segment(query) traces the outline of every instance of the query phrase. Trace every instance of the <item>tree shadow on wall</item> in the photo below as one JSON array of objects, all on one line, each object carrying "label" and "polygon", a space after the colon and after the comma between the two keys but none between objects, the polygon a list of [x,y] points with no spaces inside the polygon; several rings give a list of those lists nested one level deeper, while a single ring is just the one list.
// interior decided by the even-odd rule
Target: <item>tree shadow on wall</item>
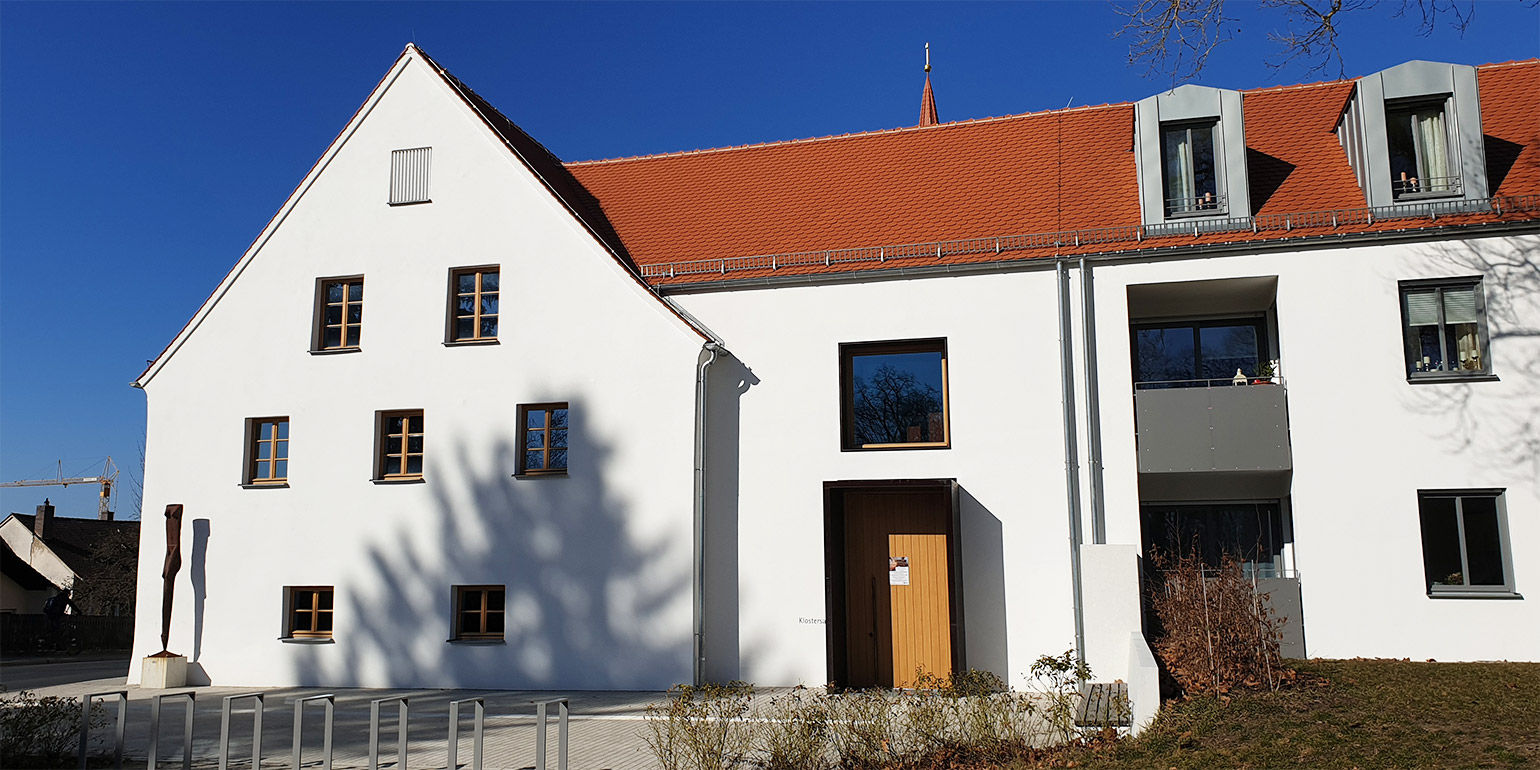
[{"label": "tree shadow on wall", "polygon": [[[431,445],[425,479],[435,506],[421,514],[434,517],[434,535],[425,537],[421,525],[372,534],[366,526],[367,510],[356,510],[362,536],[371,540],[362,569],[338,577],[338,645],[297,650],[297,681],[308,684],[345,682],[365,686],[607,690],[662,689],[690,678],[690,509],[687,492],[680,495],[679,523],[648,542],[636,534],[636,510],[605,480],[613,475],[613,450],[587,428],[583,403],[570,403],[569,477],[512,478],[518,459],[517,431],[488,449],[461,444],[445,451]],[[504,643],[451,643],[454,585],[503,585],[506,590]],[[678,476],[675,469],[659,467],[652,476]]]},{"label": "tree shadow on wall", "polygon": [[1456,266],[1463,273],[1481,276],[1493,372],[1502,384],[1479,382],[1421,386],[1410,389],[1409,409],[1441,421],[1447,426],[1440,435],[1448,452],[1475,452],[1486,466],[1496,469],[1507,468],[1526,474],[1530,480],[1540,479],[1540,238],[1525,237],[1472,239],[1431,245],[1421,250],[1431,266]]}]

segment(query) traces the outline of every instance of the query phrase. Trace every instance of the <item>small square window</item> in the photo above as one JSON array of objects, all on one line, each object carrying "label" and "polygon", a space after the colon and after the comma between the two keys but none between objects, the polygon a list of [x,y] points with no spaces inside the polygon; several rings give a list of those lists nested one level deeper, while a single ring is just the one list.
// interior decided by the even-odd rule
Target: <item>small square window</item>
[{"label": "small square window", "polygon": [[499,269],[495,266],[486,267],[462,268],[451,271],[448,342],[479,342],[495,340],[498,334],[499,302]]},{"label": "small square window", "polygon": [[395,205],[431,202],[429,195],[429,175],[431,164],[431,147],[423,147],[392,151],[389,205]]},{"label": "small square window", "polygon": [[377,411],[377,451],[376,480],[411,480],[421,478],[423,473],[424,449],[424,415],[423,410]]},{"label": "small square window", "polygon": [[549,475],[566,475],[568,465],[568,438],[569,428],[568,403],[553,403],[520,405],[519,412],[522,441],[517,475],[524,476]]},{"label": "small square window", "polygon": [[1221,189],[1215,141],[1217,121],[1161,126],[1161,156],[1166,216],[1171,217],[1214,215],[1225,213],[1226,201]]},{"label": "small square window", "polygon": [[1405,348],[1409,380],[1444,380],[1477,377],[1489,377],[1492,373],[1488,352],[1488,338],[1481,278],[1401,282],[1400,287]]},{"label": "small square window", "polygon": [[250,418],[247,422],[247,435],[248,439],[246,470],[243,483],[250,485],[273,485],[284,484],[287,480],[289,421],[287,417]]},{"label": "small square window", "polygon": [[505,587],[501,585],[454,586],[455,602],[455,614],[453,638],[457,640],[500,640],[504,638],[505,598]]},{"label": "small square window", "polygon": [[334,590],[332,586],[291,586],[285,588],[286,622],[284,636],[292,638],[331,638],[333,634]]},{"label": "small square window", "polygon": [[317,280],[316,305],[312,351],[354,350],[360,346],[363,296],[363,275],[346,277],[324,278]]},{"label": "small square window", "polygon": [[1446,98],[1431,102],[1421,102],[1386,106],[1387,139],[1393,198],[1397,200],[1456,195],[1461,193],[1461,180],[1450,164],[1449,137],[1445,116]]},{"label": "small square window", "polygon": [[1514,587],[1509,551],[1503,490],[1455,490],[1451,491],[1419,491],[1419,512],[1427,593],[1432,596],[1455,594],[1476,595],[1514,593]]},{"label": "small square window", "polygon": [[840,346],[842,443],[844,450],[914,448],[943,448],[949,446],[949,429],[947,415],[947,360],[944,338],[893,342],[844,344]]}]

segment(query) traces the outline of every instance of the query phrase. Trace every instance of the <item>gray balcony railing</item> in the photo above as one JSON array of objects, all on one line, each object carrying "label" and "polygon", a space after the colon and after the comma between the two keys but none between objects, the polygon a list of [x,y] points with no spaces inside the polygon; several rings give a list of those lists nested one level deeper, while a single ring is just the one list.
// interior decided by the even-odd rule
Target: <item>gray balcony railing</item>
[{"label": "gray balcony railing", "polygon": [[1139,467],[1140,473],[1175,473],[1213,471],[1277,471],[1291,468],[1286,388],[1281,378],[1247,378],[1243,387],[1229,379],[1136,383],[1135,395]]}]

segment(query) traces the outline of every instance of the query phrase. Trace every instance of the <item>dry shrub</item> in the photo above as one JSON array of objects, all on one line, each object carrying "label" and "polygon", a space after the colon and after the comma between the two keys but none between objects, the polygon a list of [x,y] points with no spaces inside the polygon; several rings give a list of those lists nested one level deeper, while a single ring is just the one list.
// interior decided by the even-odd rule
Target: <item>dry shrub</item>
[{"label": "dry shrub", "polygon": [[745,762],[753,742],[753,726],[747,718],[753,697],[753,685],[741,682],[697,686],[675,685],[666,704],[648,706],[645,713],[646,729],[643,739],[663,770],[732,770]]},{"label": "dry shrub", "polygon": [[[24,690],[0,699],[0,767],[59,767],[72,766],[78,754],[81,705],[77,698],[41,697]],[[101,727],[106,721],[105,708],[98,702],[91,707],[90,727]]]},{"label": "dry shrub", "polygon": [[1191,554],[1174,557],[1158,553],[1150,556],[1156,575],[1151,590],[1151,602],[1162,631],[1152,645],[1162,664],[1186,694],[1224,694],[1234,689],[1276,689],[1296,676],[1294,671],[1283,664],[1279,650],[1283,620],[1276,617],[1267,603],[1267,594],[1258,592],[1254,580],[1245,575],[1237,558],[1226,555],[1217,569],[1206,567],[1201,559]]},{"label": "dry shrub", "polygon": [[830,707],[827,697],[800,685],[789,692],[773,697],[770,701],[758,730],[759,766],[767,770],[823,770],[831,765],[827,745],[830,729]]}]

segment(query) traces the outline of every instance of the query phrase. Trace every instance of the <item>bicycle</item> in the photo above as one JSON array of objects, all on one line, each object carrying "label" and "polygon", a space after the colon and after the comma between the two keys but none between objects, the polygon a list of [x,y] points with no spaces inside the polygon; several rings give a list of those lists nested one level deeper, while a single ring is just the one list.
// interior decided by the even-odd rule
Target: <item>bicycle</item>
[{"label": "bicycle", "polygon": [[83,649],[83,642],[73,620],[65,619],[56,626],[41,633],[34,639],[34,646],[37,653],[44,654],[61,652],[67,655],[72,656],[80,654]]}]

